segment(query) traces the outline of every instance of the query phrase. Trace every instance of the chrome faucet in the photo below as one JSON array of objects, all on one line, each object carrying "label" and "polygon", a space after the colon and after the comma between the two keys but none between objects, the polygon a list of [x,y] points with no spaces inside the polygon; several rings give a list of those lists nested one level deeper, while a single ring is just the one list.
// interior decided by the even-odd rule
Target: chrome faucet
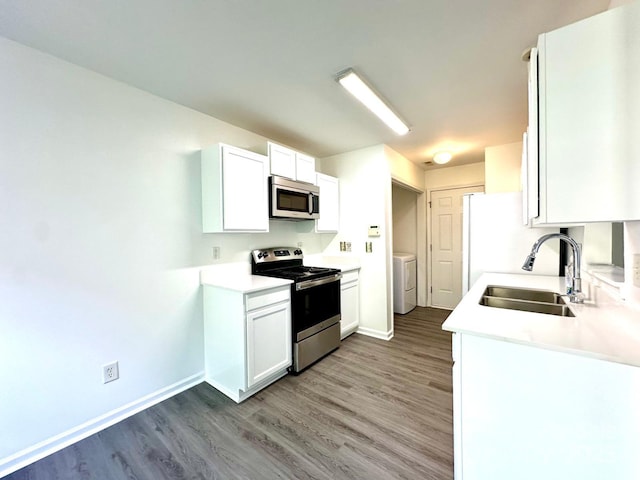
[{"label": "chrome faucet", "polygon": [[581,249],[579,244],[568,235],[561,233],[552,233],[541,236],[534,244],[530,253],[526,259],[522,269],[526,271],[532,271],[536,256],[541,245],[546,241],[553,238],[558,238],[568,243],[571,247],[573,251],[573,266],[570,278],[570,286],[567,287],[567,293],[571,303],[583,303],[583,297],[581,289],[580,266]]}]

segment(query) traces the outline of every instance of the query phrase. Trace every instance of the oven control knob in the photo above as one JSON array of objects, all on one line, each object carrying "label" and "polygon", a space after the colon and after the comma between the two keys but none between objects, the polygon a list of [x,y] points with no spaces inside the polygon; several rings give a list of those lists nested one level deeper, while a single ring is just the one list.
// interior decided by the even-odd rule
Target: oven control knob
[{"label": "oven control knob", "polygon": [[294,255],[302,255],[302,251],[300,249],[296,249],[294,252]]},{"label": "oven control knob", "polygon": [[261,251],[263,252],[259,252],[257,256],[259,260],[260,259],[265,258],[269,255],[267,251]]}]

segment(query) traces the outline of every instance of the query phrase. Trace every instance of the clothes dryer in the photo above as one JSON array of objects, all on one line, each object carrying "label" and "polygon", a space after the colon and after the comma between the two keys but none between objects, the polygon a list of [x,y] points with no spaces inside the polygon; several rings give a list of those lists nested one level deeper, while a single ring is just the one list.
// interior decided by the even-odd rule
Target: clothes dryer
[{"label": "clothes dryer", "polygon": [[408,253],[394,253],[393,258],[394,292],[393,304],[395,313],[405,314],[414,309],[417,303],[416,284],[416,255]]}]

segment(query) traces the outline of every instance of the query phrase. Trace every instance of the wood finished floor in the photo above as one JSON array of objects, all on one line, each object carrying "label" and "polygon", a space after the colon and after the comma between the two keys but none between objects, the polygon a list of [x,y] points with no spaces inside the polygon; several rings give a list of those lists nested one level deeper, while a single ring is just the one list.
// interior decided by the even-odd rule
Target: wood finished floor
[{"label": "wood finished floor", "polygon": [[62,480],[261,479],[367,479],[445,480],[453,478],[451,348],[450,335],[439,328],[449,312],[427,308],[418,308],[408,314],[395,317],[395,337],[389,342],[355,334],[347,338],[338,350],[298,376],[289,375],[246,401],[238,405],[203,383],[4,478],[8,480]]}]

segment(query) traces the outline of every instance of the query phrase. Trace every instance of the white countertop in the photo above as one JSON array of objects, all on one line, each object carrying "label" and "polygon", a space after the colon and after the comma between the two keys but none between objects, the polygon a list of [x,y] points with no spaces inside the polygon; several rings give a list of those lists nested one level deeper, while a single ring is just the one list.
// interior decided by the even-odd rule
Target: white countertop
[{"label": "white countertop", "polygon": [[346,272],[360,269],[360,261],[358,257],[344,255],[327,256],[319,254],[313,255],[305,256],[303,265],[310,266],[340,269],[342,272]]},{"label": "white countertop", "polygon": [[[216,263],[200,270],[200,284],[207,286],[213,286],[243,293],[249,293],[294,283],[290,280],[264,276],[251,275],[251,266],[249,262]],[[359,258],[350,256],[326,256],[319,254],[306,256],[304,260],[304,265],[309,266],[332,268],[337,268],[344,272],[355,270],[360,268]]]},{"label": "white countertop", "polygon": [[211,286],[236,291],[242,293],[249,293],[292,284],[291,280],[265,276],[251,275],[250,270],[250,265],[242,263],[228,263],[226,264],[214,265],[204,268],[200,272],[200,283],[205,286]]},{"label": "white countertop", "polygon": [[584,304],[568,304],[575,317],[566,317],[482,306],[479,302],[487,285],[502,285],[564,292],[564,277],[540,276],[525,274],[503,274],[485,273],[473,286],[443,324],[443,330],[483,336],[516,343],[582,355],[640,367],[640,309],[637,305],[626,303],[609,296],[606,291],[583,280],[583,290],[587,297]]}]

